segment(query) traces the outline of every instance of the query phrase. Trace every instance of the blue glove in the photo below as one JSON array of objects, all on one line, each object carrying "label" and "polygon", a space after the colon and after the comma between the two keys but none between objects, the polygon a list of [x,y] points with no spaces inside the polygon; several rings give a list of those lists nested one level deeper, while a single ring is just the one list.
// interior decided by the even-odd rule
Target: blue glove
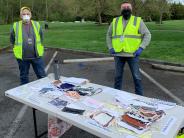
[{"label": "blue glove", "polygon": [[115,48],[111,48],[110,50],[109,48],[109,53],[112,54],[116,54],[115,50],[113,49]]},{"label": "blue glove", "polygon": [[140,48],[136,51],[135,51],[134,55],[135,57],[140,56],[143,50],[143,48],[139,47]]}]

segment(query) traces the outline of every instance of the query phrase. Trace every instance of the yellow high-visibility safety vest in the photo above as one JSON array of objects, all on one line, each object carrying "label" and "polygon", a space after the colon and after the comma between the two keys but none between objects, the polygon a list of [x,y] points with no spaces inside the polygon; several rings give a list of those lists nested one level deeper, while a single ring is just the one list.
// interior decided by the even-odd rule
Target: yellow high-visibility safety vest
[{"label": "yellow high-visibility safety vest", "polygon": [[131,16],[126,26],[126,28],[123,27],[123,17],[121,16],[113,19],[112,26],[112,45],[115,51],[115,52],[119,52],[134,53],[139,47],[141,43],[142,39],[142,37],[140,33],[139,35],[139,30],[141,21],[141,17]]},{"label": "yellow high-visibility safety vest", "polygon": [[175,138],[184,138],[184,134],[180,135],[179,135]]},{"label": "yellow high-visibility safety vest", "polygon": [[[13,25],[14,33],[15,31],[15,42],[13,50],[14,54],[17,59],[22,59],[23,57],[22,58],[23,48],[22,29],[22,21],[18,21],[20,22],[15,22]],[[39,32],[40,28],[40,24],[38,22],[34,21],[31,20],[31,21],[35,35],[35,46],[39,57],[43,56],[44,50],[44,48],[42,44],[41,45],[41,40]]]},{"label": "yellow high-visibility safety vest", "polygon": [[184,138],[184,134],[182,135],[175,137],[177,138]]}]

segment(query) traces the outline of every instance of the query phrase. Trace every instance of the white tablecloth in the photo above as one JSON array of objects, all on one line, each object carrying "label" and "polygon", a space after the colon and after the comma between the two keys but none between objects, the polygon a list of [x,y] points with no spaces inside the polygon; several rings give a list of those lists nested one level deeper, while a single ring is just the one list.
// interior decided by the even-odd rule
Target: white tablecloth
[{"label": "white tablecloth", "polygon": [[[106,138],[110,137],[117,138],[127,138],[132,137],[129,135],[132,135],[136,137],[149,138],[149,137],[156,138],[174,138],[177,134],[180,128],[184,126],[184,107],[178,106],[176,106],[171,109],[166,110],[166,115],[151,127],[151,129],[144,134],[142,135],[138,135],[125,129],[114,129],[114,131],[109,131],[102,128],[100,128],[91,124],[86,121],[85,120],[84,116],[76,115],[60,111],[62,110],[49,104],[48,103],[48,99],[47,99],[40,101],[39,97],[38,92],[42,87],[48,87],[48,84],[52,82],[52,81],[51,77],[47,77],[42,79],[29,83],[25,85],[14,88],[5,92],[5,95],[15,100],[31,107],[39,110],[45,113],[56,117],[73,125],[97,136]],[[85,85],[88,86],[92,86],[96,88],[102,88],[103,92],[99,94],[92,96],[92,98],[93,98],[104,103],[114,103],[115,101],[115,96],[118,92],[125,95],[129,94],[134,97],[143,99],[144,100],[148,100],[148,98],[144,97],[117,90],[104,86],[98,85],[93,83],[89,83]],[[170,126],[167,126],[168,123],[171,123]],[[84,108],[88,109],[88,108],[84,106]]]}]

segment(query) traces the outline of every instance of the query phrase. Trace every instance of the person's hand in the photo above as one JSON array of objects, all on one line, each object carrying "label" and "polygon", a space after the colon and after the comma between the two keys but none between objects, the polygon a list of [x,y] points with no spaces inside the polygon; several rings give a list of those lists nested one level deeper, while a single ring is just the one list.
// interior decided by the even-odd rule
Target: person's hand
[{"label": "person's hand", "polygon": [[109,48],[109,53],[112,54],[116,54],[115,50],[113,49],[115,48],[111,48],[110,50]]},{"label": "person's hand", "polygon": [[134,56],[136,57],[140,56],[143,50],[143,48],[139,47],[139,48],[136,52],[135,50]]}]

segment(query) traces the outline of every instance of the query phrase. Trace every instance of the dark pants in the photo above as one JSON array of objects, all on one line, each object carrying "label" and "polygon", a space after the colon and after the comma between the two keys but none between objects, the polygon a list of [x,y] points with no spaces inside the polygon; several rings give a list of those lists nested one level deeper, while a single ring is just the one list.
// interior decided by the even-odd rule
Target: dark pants
[{"label": "dark pants", "polygon": [[116,56],[118,57],[114,57],[115,61],[115,79],[114,88],[117,89],[121,90],[122,89],[123,81],[123,76],[125,63],[128,62],[129,67],[131,71],[133,77],[135,88],[135,93],[139,95],[143,95],[143,89],[141,81],[141,75],[139,69],[139,58],[137,57],[120,57]]},{"label": "dark pants", "polygon": [[29,69],[31,64],[32,66],[34,71],[38,79],[45,77],[46,75],[44,68],[44,63],[42,58],[38,58],[34,59],[28,60],[23,60],[17,59],[19,67],[20,73],[20,79],[21,85],[25,84],[29,82]]},{"label": "dark pants", "polygon": [[49,29],[48,28],[48,24],[45,24],[45,30]]}]

